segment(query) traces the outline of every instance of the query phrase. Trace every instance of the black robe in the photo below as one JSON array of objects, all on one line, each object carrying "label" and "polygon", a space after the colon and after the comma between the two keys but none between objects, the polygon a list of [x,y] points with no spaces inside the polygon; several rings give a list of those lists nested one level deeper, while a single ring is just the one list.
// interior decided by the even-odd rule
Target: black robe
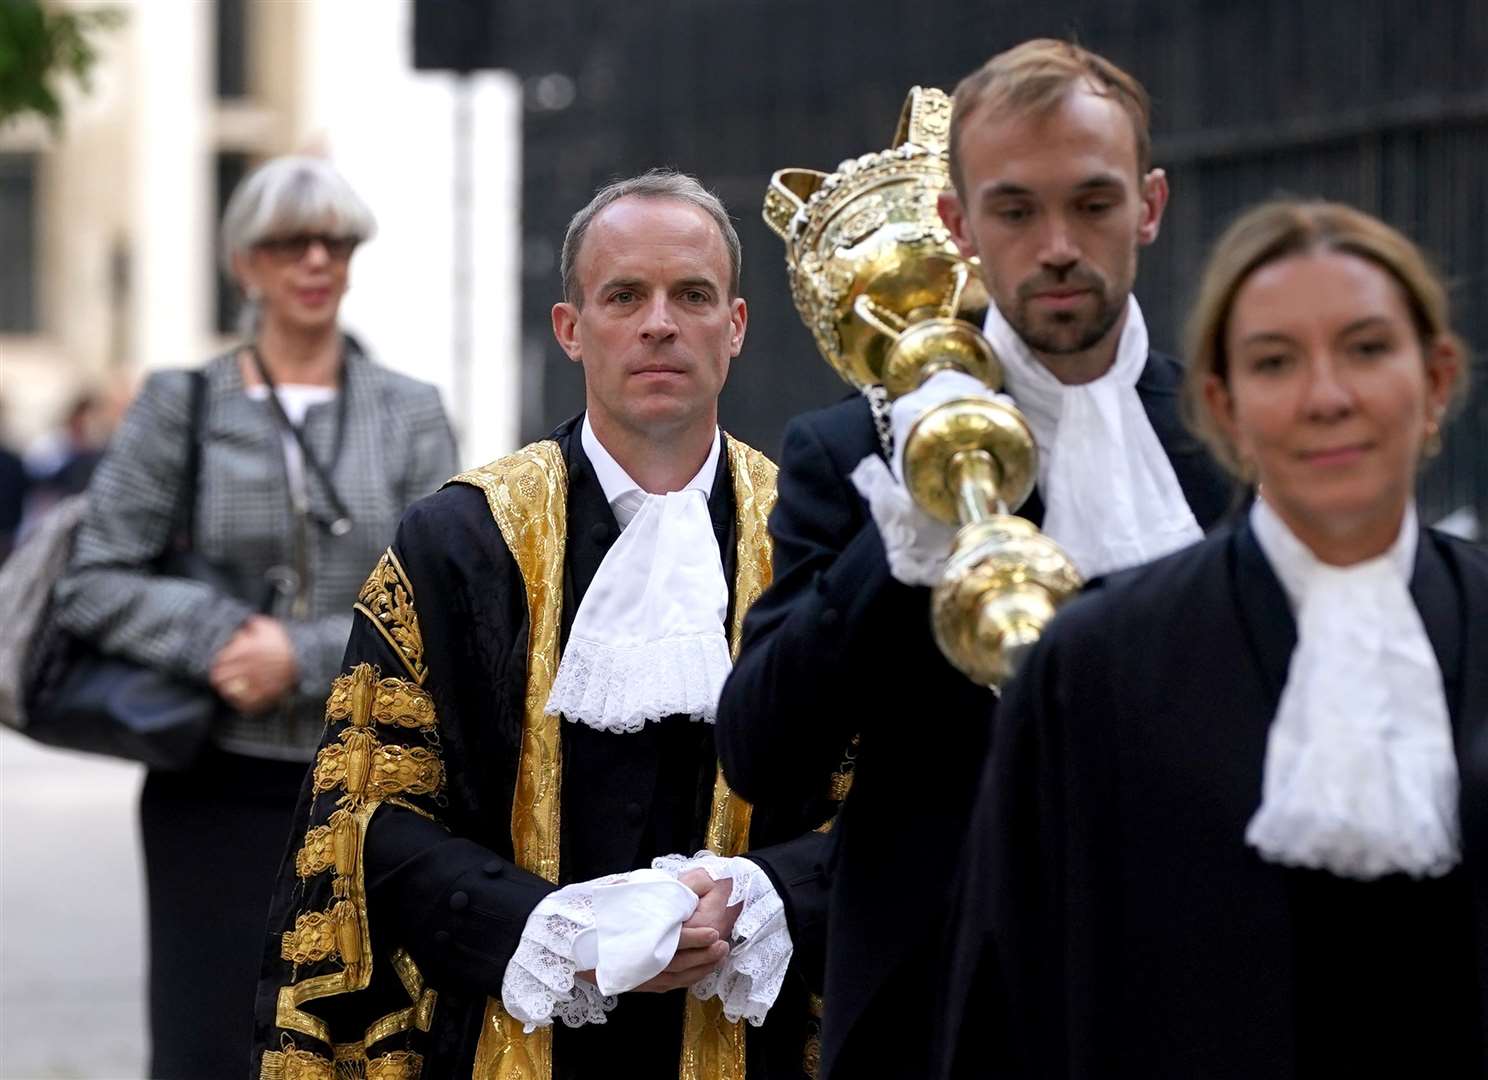
[{"label": "black robe", "polygon": [[[770,530],[775,546],[775,581],[748,613],[740,658],[723,692],[718,719],[719,753],[730,784],[747,798],[799,798],[824,791],[854,735],[860,735],[852,790],[840,814],[832,873],[822,1046],[822,1077],[881,1075],[930,1078],[944,1074],[971,972],[960,969],[960,949],[952,936],[953,906],[967,828],[997,700],[991,691],[973,684],[941,655],[931,635],[928,589],[904,585],[891,577],[878,530],[849,476],[863,458],[882,451],[866,398],[855,396],[792,420],[786,429]],[[1232,506],[1232,485],[1180,422],[1177,405],[1182,372],[1175,360],[1153,353],[1136,388],[1198,523],[1208,529]],[[1044,511],[1037,492],[1018,512],[1038,524]]]},{"label": "black robe", "polygon": [[978,898],[988,932],[982,1024],[968,1030],[963,1076],[1294,1079],[1354,1076],[1482,1077],[1488,1074],[1488,550],[1424,531],[1410,588],[1442,670],[1461,781],[1462,864],[1443,878],[1416,881],[1399,874],[1366,883],[1268,863],[1243,841],[1246,825],[1260,803],[1267,738],[1297,637],[1287,599],[1246,522],[1146,568],[1111,577],[1062,611],[1004,698],[976,819]]},{"label": "black robe", "polygon": [[[423,737],[443,761],[444,783],[440,795],[380,804],[367,827],[364,851],[366,902],[375,959],[370,987],[309,1003],[305,1011],[325,1016],[339,1032],[353,1032],[409,1004],[409,992],[384,960],[395,948],[405,949],[438,997],[430,1032],[385,1041],[372,1052],[408,1045],[423,1055],[423,1077],[470,1077],[486,996],[500,998],[502,977],[530,912],[555,886],[513,862],[512,809],[520,754],[529,626],[524,582],[480,489],[452,483],[407,510],[391,550],[411,589],[437,729]],[[717,767],[711,727],[679,715],[630,734],[601,733],[578,723],[561,723],[561,884],[649,865],[654,856],[698,851],[703,845]],[[829,816],[831,804],[755,805],[748,854],[768,872],[784,900],[797,955],[791,976],[762,1028],[748,1031],[749,1076],[799,1078],[810,1024],[805,976],[824,921],[823,834],[800,835],[796,822]],[[626,1076],[677,1076],[684,992],[622,995],[606,1024],[571,1029],[555,1024],[554,1077]],[[577,417],[554,432],[568,467],[567,540],[564,562],[562,628],[565,640],[577,607],[619,530],[579,439]],[[279,955],[279,938],[305,904],[294,861],[308,827],[324,821],[332,803],[324,794],[313,808],[309,789],[303,794],[272,910],[267,958],[257,1007],[253,1077],[264,1049],[277,1050],[284,1036],[275,1014],[279,988],[317,973],[314,964],[292,974]],[[404,674],[406,661],[373,619],[361,613],[355,621],[344,669],[371,662],[384,676]],[[732,596],[735,549],[734,498],[725,446],[708,504]],[[343,726],[331,724],[325,743],[332,746]],[[324,1054],[324,1048],[296,1037],[297,1044]]]}]

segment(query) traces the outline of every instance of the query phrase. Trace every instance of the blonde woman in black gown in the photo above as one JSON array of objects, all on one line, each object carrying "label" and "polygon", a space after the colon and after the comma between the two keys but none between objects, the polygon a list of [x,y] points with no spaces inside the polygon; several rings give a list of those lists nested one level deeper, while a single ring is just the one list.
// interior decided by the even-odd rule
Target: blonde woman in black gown
[{"label": "blonde woman in black gown", "polygon": [[1341,205],[1278,200],[1250,211],[1225,234],[1211,256],[1191,326],[1187,396],[1195,426],[1258,495],[1244,520],[1187,550],[1097,584],[1057,619],[1003,702],[982,795],[979,881],[989,929],[983,965],[1006,1075],[1095,1078],[1484,1077],[1488,1064],[1488,550],[1422,528],[1415,513],[1415,479],[1464,380],[1466,351],[1450,329],[1444,287],[1409,240],[1376,219]]}]

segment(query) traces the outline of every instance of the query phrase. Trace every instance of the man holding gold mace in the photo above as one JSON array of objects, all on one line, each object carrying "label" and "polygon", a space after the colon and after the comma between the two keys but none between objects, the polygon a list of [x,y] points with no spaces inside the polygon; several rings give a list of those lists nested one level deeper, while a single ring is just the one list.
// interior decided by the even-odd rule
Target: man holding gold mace
[{"label": "man holding gold mace", "polygon": [[[792,421],[784,437],[778,502],[769,524],[775,544],[775,582],[750,612],[739,659],[720,703],[719,746],[727,778],[745,796],[800,795],[825,791],[848,743],[856,738],[854,779],[840,816],[829,919],[821,1075],[942,1076],[960,1025],[967,973],[947,969],[956,882],[997,697],[947,662],[931,632],[931,586],[944,574],[953,530],[923,513],[905,491],[899,454],[926,410],[947,401],[992,397],[988,385],[946,370],[890,403],[881,385]],[[875,220],[866,207],[902,169],[922,169],[897,206],[903,246],[942,261],[977,256],[989,303],[984,316],[963,301],[953,315],[978,322],[1037,447],[1036,490],[1017,510],[1059,545],[1086,579],[1157,557],[1200,538],[1229,506],[1230,485],[1177,417],[1180,365],[1149,347],[1140,307],[1131,295],[1139,248],[1156,239],[1169,192],[1163,172],[1149,166],[1148,96],[1135,79],[1105,59],[1067,42],[1035,39],[994,57],[957,87],[953,105],[937,92],[916,91],[894,149],[845,163],[837,174],[771,191],[765,216],[789,244],[825,236],[793,269],[798,302],[821,343],[826,335],[847,351],[856,325],[827,325],[801,301],[834,289],[832,263],[873,242],[860,233]],[[818,231],[812,215],[840,210],[843,216]]]},{"label": "man holding gold mace", "polygon": [[658,171],[606,186],[571,222],[562,253],[565,300],[552,308],[556,339],[585,373],[587,410],[545,439],[459,477],[406,512],[394,542],[363,588],[343,670],[327,702],[327,727],[276,896],[257,1016],[255,1076],[331,1078],[350,1066],[369,1078],[458,1077],[499,1080],[626,1076],[699,1078],[801,1077],[810,1017],[798,958],[824,917],[820,833],[800,837],[797,822],[830,816],[830,803],[750,806],[731,792],[717,771],[712,720],[746,609],[771,577],[765,517],[774,499],[774,465],[718,428],[717,397],[746,333],[747,307],[738,295],[739,243],[722,204],[690,176]]}]

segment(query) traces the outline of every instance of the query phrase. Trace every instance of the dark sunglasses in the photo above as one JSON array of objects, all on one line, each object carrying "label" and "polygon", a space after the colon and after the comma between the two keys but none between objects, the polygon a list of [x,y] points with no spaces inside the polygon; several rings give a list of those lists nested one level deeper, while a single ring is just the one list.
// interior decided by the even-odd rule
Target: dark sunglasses
[{"label": "dark sunglasses", "polygon": [[348,259],[359,242],[359,238],[318,233],[305,232],[267,238],[253,245],[258,249],[266,252],[278,259],[297,262],[304,258],[312,244],[320,244],[333,261],[344,261]]}]

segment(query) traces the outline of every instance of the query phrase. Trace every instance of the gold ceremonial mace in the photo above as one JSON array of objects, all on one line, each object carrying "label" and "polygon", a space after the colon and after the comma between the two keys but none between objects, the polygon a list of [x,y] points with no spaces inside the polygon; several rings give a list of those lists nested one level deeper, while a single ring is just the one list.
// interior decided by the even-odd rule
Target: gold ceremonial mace
[{"label": "gold ceremonial mace", "polygon": [[[859,389],[881,383],[890,398],[902,397],[942,370],[960,370],[996,390],[1002,385],[1001,364],[978,326],[987,301],[974,267],[961,257],[938,214],[936,199],[949,182],[948,141],[951,101],[938,89],[916,87],[909,92],[892,148],[843,162],[832,175],[801,168],[775,172],[765,198],[764,219],[784,241],[793,299],[825,358],[839,375]],[[1037,478],[1037,449],[1031,432],[1019,411],[999,402],[967,396],[931,408],[912,426],[903,451],[904,482],[921,510],[959,529],[945,569],[932,594],[932,628],[941,651],[963,673],[982,685],[1003,686],[1062,602],[1079,589],[1082,579],[1064,552],[1026,520],[1009,514],[1026,500]]]}]

